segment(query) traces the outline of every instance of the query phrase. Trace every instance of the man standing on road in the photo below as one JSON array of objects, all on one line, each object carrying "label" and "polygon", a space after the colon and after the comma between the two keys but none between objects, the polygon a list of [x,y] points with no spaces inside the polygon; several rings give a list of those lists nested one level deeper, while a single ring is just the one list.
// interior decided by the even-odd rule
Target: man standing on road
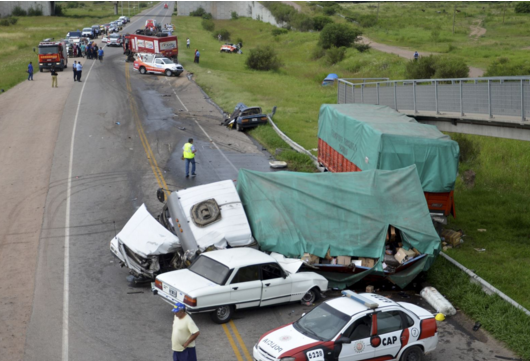
[{"label": "man standing on road", "polygon": [[82,69],[82,65],[81,62],[78,62],[77,65],[77,81],[80,82],[81,82]]},{"label": "man standing on road", "polygon": [[81,46],[81,57],[84,57],[86,53],[86,47],[85,43],[82,43]]},{"label": "man standing on road", "polygon": [[186,313],[186,309],[184,304],[177,302],[172,311],[175,314],[173,323],[172,334],[172,339],[173,361],[197,361],[195,345],[195,340],[200,334],[199,330],[192,318]]},{"label": "man standing on road", "polygon": [[52,88],[55,87],[57,88],[58,86],[57,79],[57,75],[58,75],[55,69],[55,66],[52,66],[51,70],[52,82]]},{"label": "man standing on road", "polygon": [[77,79],[77,63],[75,60],[72,67],[73,71],[74,83]]},{"label": "man standing on road", "polygon": [[187,48],[190,48],[190,40],[188,37],[186,43],[187,44]]},{"label": "man standing on road", "polygon": [[196,150],[193,144],[193,139],[189,137],[188,143],[186,143],[183,147],[183,154],[182,159],[185,160],[185,164],[186,178],[189,178],[189,166],[190,162],[192,164],[192,168],[191,172],[192,177],[196,176],[195,170],[196,170],[195,156]]},{"label": "man standing on road", "polygon": [[30,62],[28,66],[28,82],[29,80],[33,81],[33,74],[34,70],[33,69],[32,62]]},{"label": "man standing on road", "polygon": [[98,55],[100,62],[102,62],[104,53],[103,47],[102,49],[101,47],[98,51]]}]

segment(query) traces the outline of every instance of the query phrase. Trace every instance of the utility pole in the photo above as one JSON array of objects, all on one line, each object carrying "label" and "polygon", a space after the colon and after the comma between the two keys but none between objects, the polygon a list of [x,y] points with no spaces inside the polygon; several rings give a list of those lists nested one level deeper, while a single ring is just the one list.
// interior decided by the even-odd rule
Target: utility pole
[{"label": "utility pole", "polygon": [[118,2],[116,2],[118,1],[114,2],[114,15],[118,15]]},{"label": "utility pole", "polygon": [[455,1],[454,5],[453,20],[453,24],[452,33],[454,36],[455,30],[455,23],[456,7],[456,3]]}]

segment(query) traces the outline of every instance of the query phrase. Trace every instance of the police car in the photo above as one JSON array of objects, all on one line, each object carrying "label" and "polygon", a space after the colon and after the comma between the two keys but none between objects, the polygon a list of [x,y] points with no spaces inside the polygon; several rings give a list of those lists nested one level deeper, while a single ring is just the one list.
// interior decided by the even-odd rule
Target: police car
[{"label": "police car", "polygon": [[433,315],[426,310],[413,304],[401,302],[397,303],[380,295],[368,293],[360,294],[348,290],[342,292],[343,296],[323,303],[301,317],[298,321],[271,331],[263,335],[253,349],[254,361],[336,361],[385,360],[420,361],[424,359],[424,354],[435,350],[438,342],[437,324]]}]

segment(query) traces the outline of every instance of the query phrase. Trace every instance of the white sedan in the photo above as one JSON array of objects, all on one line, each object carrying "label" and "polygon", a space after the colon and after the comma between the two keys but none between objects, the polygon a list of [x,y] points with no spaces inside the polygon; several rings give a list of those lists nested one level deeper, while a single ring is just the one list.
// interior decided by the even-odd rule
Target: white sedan
[{"label": "white sedan", "polygon": [[[234,248],[225,250],[206,252],[200,255],[189,268],[165,273],[157,276],[155,282],[151,284],[153,293],[161,296],[163,300],[171,304],[178,302],[186,304],[188,311],[192,313],[203,312],[210,312],[213,321],[220,324],[228,322],[232,317],[235,309],[266,306],[276,304],[300,301],[307,303],[312,303],[318,298],[321,292],[327,290],[328,282],[324,277],[312,272],[291,273],[283,268],[275,258],[252,248]],[[286,267],[292,268],[293,263],[286,263]]]}]

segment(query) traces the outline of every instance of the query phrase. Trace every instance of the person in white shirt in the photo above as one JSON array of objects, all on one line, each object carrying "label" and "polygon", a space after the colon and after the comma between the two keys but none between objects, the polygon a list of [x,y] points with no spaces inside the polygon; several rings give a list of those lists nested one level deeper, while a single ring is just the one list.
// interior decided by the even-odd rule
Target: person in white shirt
[{"label": "person in white shirt", "polygon": [[177,302],[172,311],[175,314],[173,323],[172,334],[172,339],[173,361],[197,361],[197,357],[195,347],[195,341],[200,333],[198,328],[193,320],[186,312],[186,308],[184,304]]},{"label": "person in white shirt", "polygon": [[77,81],[80,82],[81,82],[82,69],[82,65],[81,62],[78,62],[77,65]]}]

